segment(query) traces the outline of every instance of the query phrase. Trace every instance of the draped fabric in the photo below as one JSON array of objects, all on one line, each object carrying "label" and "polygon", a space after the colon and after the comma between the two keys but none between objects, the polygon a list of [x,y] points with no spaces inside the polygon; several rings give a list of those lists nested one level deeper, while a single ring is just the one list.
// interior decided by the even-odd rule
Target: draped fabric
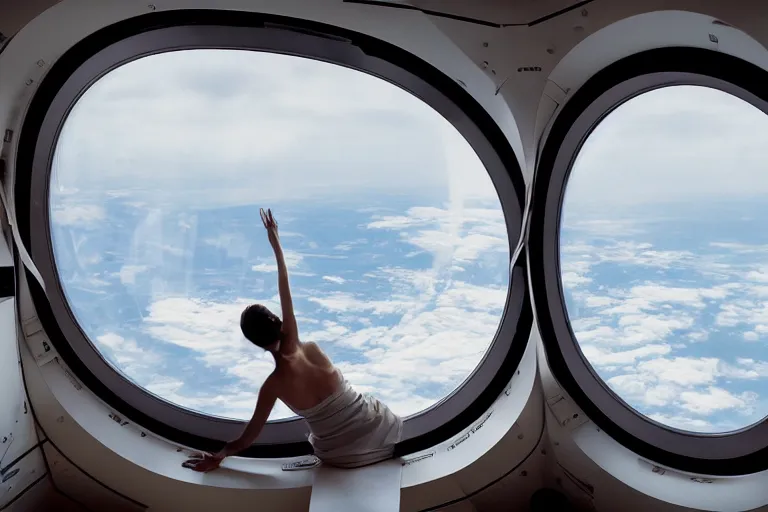
[{"label": "draped fabric", "polygon": [[395,444],[400,441],[403,424],[402,419],[396,415],[384,404],[375,398],[355,391],[337,369],[340,381],[338,390],[319,404],[306,410],[293,410],[297,415],[301,416],[308,422],[310,429],[309,441],[313,446],[315,455],[325,463],[336,467],[351,468],[365,466],[391,458],[393,454]]}]

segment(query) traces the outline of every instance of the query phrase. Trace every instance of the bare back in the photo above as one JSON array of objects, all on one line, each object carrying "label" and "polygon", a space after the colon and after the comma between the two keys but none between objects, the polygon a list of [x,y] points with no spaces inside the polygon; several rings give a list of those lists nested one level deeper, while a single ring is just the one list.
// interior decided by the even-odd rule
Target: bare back
[{"label": "bare back", "polygon": [[278,398],[291,408],[295,410],[304,410],[314,407],[338,390],[339,382],[338,373],[330,360],[315,343],[300,343],[296,351],[289,356],[282,356],[273,374],[274,382]]}]

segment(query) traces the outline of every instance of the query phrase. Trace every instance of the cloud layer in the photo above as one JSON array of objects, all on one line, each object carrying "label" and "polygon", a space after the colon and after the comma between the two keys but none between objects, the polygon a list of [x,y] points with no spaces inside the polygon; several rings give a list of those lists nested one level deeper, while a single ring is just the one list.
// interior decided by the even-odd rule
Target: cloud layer
[{"label": "cloud layer", "polygon": [[613,391],[635,409],[664,424],[698,432],[720,432],[739,429],[763,419],[768,412],[766,397],[768,358],[768,297],[765,274],[768,263],[768,247],[761,220],[767,212],[760,195],[768,186],[761,164],[768,155],[767,117],[753,106],[719,91],[697,87],[675,87],[649,92],[624,104],[605,119],[588,139],[573,169],[566,194],[561,235],[561,262],[568,314],[582,352]]},{"label": "cloud layer", "polygon": [[[170,402],[212,414],[247,419],[253,412],[259,387],[274,366],[270,356],[243,339],[238,322],[243,306],[258,301],[279,313],[276,267],[257,210],[269,205],[278,217],[302,340],[318,342],[356,388],[380,397],[399,414],[410,415],[430,406],[458,387],[475,368],[494,338],[507,297],[509,250],[505,221],[493,185],[474,151],[446,120],[415,97],[379,79],[352,70],[310,60],[252,52],[195,50],[144,58],[114,70],[85,93],[66,122],[55,158],[52,196],[54,251],[67,295],[84,330],[110,361],[138,384]],[[271,419],[292,415],[283,404],[277,404]]]}]

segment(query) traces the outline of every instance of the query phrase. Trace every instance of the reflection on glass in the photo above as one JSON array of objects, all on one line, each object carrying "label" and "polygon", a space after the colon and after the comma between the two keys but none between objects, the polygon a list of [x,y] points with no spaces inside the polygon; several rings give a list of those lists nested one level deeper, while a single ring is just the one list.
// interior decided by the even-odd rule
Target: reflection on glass
[{"label": "reflection on glass", "polygon": [[[279,313],[275,263],[257,211],[270,206],[278,217],[291,279],[301,338],[318,342],[358,390],[376,395],[403,416],[425,409],[455,389],[481,360],[499,324],[508,285],[508,244],[502,211],[488,174],[466,141],[435,111],[408,93],[380,79],[342,67],[296,57],[233,50],[189,50],[142,58],[110,72],[82,95],[66,122],[55,152],[50,199],[54,252],[65,294],[78,322],[107,360],[136,383],[171,402],[209,414],[244,419],[251,417],[259,387],[274,365],[270,357],[243,339],[239,327],[239,313],[247,303],[262,302]],[[270,419],[293,415],[280,402]]]},{"label": "reflection on glass", "polygon": [[573,330],[586,358],[609,387],[634,409],[660,423],[683,430],[709,433],[739,430],[760,420],[767,415],[768,355],[768,231],[763,227],[768,207],[768,174],[764,170],[768,149],[768,116],[750,104],[727,93],[703,87],[675,86],[651,91],[626,102],[601,122],[587,140],[573,168],[564,203],[560,255],[567,308]]}]

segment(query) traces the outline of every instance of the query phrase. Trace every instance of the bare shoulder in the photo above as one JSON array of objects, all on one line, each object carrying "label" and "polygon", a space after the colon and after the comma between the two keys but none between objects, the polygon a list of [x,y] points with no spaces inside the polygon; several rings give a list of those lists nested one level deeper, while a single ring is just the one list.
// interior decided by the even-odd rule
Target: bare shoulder
[{"label": "bare shoulder", "polygon": [[276,394],[280,388],[282,383],[286,378],[283,371],[278,368],[273,371],[265,380],[260,389],[269,393]]},{"label": "bare shoulder", "polygon": [[316,342],[310,341],[306,342],[302,342],[302,345],[305,351],[306,350],[318,351],[322,352],[319,346]]},{"label": "bare shoulder", "polygon": [[324,366],[330,365],[332,364],[330,360],[317,343],[313,342],[302,342],[302,348],[305,355],[312,363],[317,364]]},{"label": "bare shoulder", "polygon": [[327,357],[324,352],[318,344],[314,342],[310,341],[311,342],[303,342],[302,344],[304,352],[309,356],[318,356]]}]

